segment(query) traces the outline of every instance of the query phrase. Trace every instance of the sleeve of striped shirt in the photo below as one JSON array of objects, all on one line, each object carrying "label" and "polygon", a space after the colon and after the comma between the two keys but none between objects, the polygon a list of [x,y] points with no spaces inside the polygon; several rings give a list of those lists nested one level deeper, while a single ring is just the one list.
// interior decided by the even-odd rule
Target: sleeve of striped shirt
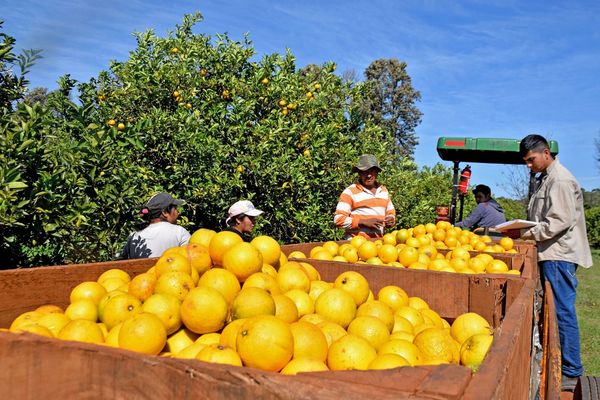
[{"label": "sleeve of striped shirt", "polygon": [[334,217],[334,222],[336,226],[345,229],[356,227],[352,217],[350,215],[351,213],[353,200],[352,199],[352,194],[349,188],[346,188],[341,194],[337,205]]},{"label": "sleeve of striped shirt", "polygon": [[391,196],[388,191],[389,201],[388,199],[388,204],[386,210],[386,216],[391,215],[393,216],[393,224],[397,223],[396,222],[396,213],[395,208],[393,204],[391,198]]}]

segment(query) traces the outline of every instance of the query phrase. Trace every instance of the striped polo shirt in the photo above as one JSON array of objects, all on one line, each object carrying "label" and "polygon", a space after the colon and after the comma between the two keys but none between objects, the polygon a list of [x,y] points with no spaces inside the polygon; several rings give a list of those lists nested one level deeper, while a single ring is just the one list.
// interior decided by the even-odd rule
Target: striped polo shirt
[{"label": "striped polo shirt", "polygon": [[340,196],[336,209],[334,219],[335,225],[346,230],[348,236],[362,235],[369,237],[381,237],[383,234],[383,226],[380,230],[357,226],[362,219],[376,217],[383,222],[388,214],[393,216],[395,224],[395,209],[390,197],[388,190],[383,185],[379,185],[374,193],[370,190],[357,183],[355,183],[345,189]]}]

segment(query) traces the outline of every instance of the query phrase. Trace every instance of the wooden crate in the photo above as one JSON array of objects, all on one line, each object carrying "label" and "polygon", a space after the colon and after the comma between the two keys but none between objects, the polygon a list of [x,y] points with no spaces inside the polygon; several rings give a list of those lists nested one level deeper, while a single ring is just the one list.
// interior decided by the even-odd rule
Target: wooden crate
[{"label": "wooden crate", "polygon": [[[351,267],[365,275],[375,292],[381,287],[391,284],[402,286],[412,296],[422,297],[442,316],[451,320],[463,312],[474,311],[483,315],[495,328],[494,343],[479,372],[473,375],[468,368],[457,365],[406,367],[385,371],[343,371],[303,374],[293,377],[246,368],[216,365],[193,360],[184,360],[142,355],[122,350],[81,343],[61,341],[33,335],[0,332],[0,398],[87,398],[91,397],[121,399],[156,398],[203,399],[235,399],[252,397],[264,399],[326,399],[376,397],[380,399],[404,398],[419,399],[526,399],[529,385],[533,281],[507,276],[471,276],[387,268],[358,264]],[[139,260],[0,271],[0,327],[7,327],[13,319],[21,313],[49,303],[66,306],[71,288],[83,281],[96,279],[104,271],[111,268],[121,268],[133,275],[146,271],[156,260]],[[344,270],[337,263],[310,260],[325,279],[331,280]]]}]

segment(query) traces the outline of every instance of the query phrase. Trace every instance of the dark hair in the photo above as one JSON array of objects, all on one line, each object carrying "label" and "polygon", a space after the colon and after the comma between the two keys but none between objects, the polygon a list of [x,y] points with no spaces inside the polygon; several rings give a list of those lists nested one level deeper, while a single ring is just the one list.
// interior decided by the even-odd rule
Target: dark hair
[{"label": "dark hair", "polygon": [[525,157],[530,151],[537,152],[543,152],[544,149],[549,149],[549,145],[547,140],[543,136],[535,134],[531,134],[523,138],[520,142],[520,156]]},{"label": "dark hair", "polygon": [[479,184],[481,185],[477,185],[472,191],[474,194],[481,193],[487,196],[490,196],[491,194],[491,190],[487,185]]},{"label": "dark hair", "polygon": [[231,227],[236,225],[238,220],[243,220],[246,215],[247,214],[242,213],[231,217],[227,219],[227,225]]},{"label": "dark hair", "polygon": [[146,207],[142,208],[140,215],[141,218],[137,220],[135,224],[135,228],[137,231],[141,230],[145,228],[149,225],[151,221],[157,218],[163,219],[162,213],[165,212],[169,213],[178,206],[171,204],[165,208],[161,210],[156,209],[152,210]]}]

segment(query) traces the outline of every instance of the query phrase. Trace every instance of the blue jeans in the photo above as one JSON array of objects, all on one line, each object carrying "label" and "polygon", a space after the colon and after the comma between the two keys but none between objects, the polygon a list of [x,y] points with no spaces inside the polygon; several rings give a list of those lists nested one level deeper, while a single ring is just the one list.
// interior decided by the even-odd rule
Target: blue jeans
[{"label": "blue jeans", "polygon": [[552,289],[554,296],[558,325],[562,357],[562,374],[571,377],[577,377],[583,375],[583,368],[580,353],[580,336],[575,306],[576,296],[576,290],[578,283],[576,276],[577,265],[571,262],[550,260],[548,261],[540,261],[542,281],[548,281]]}]

